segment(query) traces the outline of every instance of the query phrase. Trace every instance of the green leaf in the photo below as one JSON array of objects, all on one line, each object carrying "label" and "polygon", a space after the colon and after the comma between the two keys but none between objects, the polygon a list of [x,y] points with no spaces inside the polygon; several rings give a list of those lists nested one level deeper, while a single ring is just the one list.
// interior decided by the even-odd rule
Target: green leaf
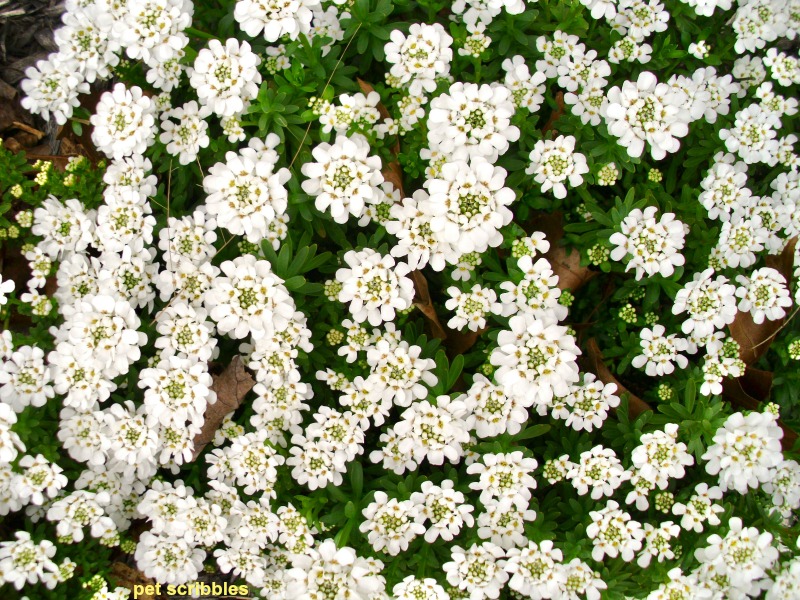
[{"label": "green leaf", "polygon": [[522,441],[532,439],[543,435],[548,432],[551,428],[550,424],[538,424],[536,425],[530,426],[525,429],[511,438],[514,441]]},{"label": "green leaf", "polygon": [[351,461],[349,471],[350,481],[354,496],[359,499],[363,491],[363,470],[359,461]]},{"label": "green leaf", "polygon": [[464,363],[464,355],[457,355],[453,360],[448,371],[446,391],[449,391],[454,386],[460,375],[463,369]]},{"label": "green leaf", "polygon": [[304,276],[298,275],[285,280],[284,284],[287,289],[291,291],[298,291],[306,284],[306,280]]}]

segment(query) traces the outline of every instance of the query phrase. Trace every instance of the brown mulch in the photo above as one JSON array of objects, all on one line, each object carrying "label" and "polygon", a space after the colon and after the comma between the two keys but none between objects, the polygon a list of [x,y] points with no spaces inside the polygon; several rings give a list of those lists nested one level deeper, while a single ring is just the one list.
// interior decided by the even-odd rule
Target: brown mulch
[{"label": "brown mulch", "polygon": [[59,127],[52,121],[48,122],[31,114],[19,105],[22,95],[20,84],[25,76],[25,70],[57,49],[52,32],[60,26],[65,0],[0,0],[0,137],[6,147],[13,151],[25,150],[31,155],[58,155],[60,146]]}]

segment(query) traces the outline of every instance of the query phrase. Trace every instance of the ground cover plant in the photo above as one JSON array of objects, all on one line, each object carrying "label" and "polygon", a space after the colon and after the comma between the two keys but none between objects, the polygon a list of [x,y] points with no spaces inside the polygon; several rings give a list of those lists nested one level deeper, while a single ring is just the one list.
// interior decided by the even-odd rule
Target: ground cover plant
[{"label": "ground cover plant", "polygon": [[67,0],[55,52],[25,73],[23,107],[92,142],[98,161],[73,156],[63,168],[0,148],[1,319],[0,358],[0,597],[122,599],[149,584],[172,596],[199,580],[244,586],[247,595],[275,600],[477,600],[503,598],[795,598],[800,595],[798,426],[800,422],[800,339],[796,320],[800,263],[800,160],[796,152],[798,0],[391,1],[233,0]]}]

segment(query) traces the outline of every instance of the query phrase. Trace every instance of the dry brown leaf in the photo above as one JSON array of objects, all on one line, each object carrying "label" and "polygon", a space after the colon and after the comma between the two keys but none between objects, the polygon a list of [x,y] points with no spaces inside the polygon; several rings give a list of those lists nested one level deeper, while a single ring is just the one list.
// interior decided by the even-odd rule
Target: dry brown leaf
[{"label": "dry brown leaf", "polygon": [[560,244],[564,236],[564,223],[562,211],[546,214],[538,214],[527,221],[525,225],[525,231],[529,234],[535,231],[544,233],[550,245],[550,250],[543,255],[550,263],[554,274],[558,276],[558,287],[563,290],[568,289],[573,293],[598,274],[587,266],[581,266],[581,259],[580,252],[574,249],[568,250]]},{"label": "dry brown leaf", "polygon": [[457,355],[466,353],[477,341],[482,334],[488,329],[482,328],[476,331],[467,330],[466,332],[451,329],[445,326],[447,337],[444,341],[443,346],[445,347],[448,358],[452,359]]},{"label": "dry brown leaf", "polygon": [[391,183],[394,187],[400,191],[400,198],[406,198],[402,180],[402,169],[398,161],[395,160],[388,163],[382,173],[385,180]]},{"label": "dry brown leaf", "polygon": [[555,97],[556,107],[552,112],[548,120],[542,128],[542,132],[543,138],[550,131],[557,133],[555,130],[555,122],[564,114],[565,110],[564,95],[562,91],[558,91]]},{"label": "dry brown leaf", "polygon": [[[740,358],[748,365],[756,362],[769,348],[775,337],[784,325],[786,318],[773,321],[766,320],[760,324],[755,323],[750,313],[739,311],[734,320],[729,326],[731,337],[740,344]],[[766,262],[767,266],[778,270],[790,285],[793,273],[794,252],[797,241],[797,237],[790,240],[780,255],[767,257]]]},{"label": "dry brown leaf", "polygon": [[645,412],[652,409],[649,404],[631,392],[623,385],[619,382],[605,364],[601,351],[597,343],[595,338],[590,338],[587,342],[586,346],[588,363],[588,370],[592,371],[596,375],[598,379],[604,383],[613,383],[617,385],[617,395],[624,393],[628,393],[628,410],[631,418],[635,419],[640,415]]},{"label": "dry brown leaf", "polygon": [[235,356],[229,365],[220,375],[214,376],[211,388],[216,394],[217,398],[216,402],[208,405],[204,414],[204,421],[201,431],[194,438],[194,449],[192,461],[196,459],[208,443],[213,439],[225,416],[239,407],[244,397],[255,386],[255,381],[245,369],[239,356]]},{"label": "dry brown leaf", "polygon": [[415,270],[410,273],[415,286],[416,293],[414,301],[414,305],[420,310],[427,319],[430,326],[433,337],[444,341],[447,337],[447,332],[440,322],[430,296],[427,280],[419,270]]},{"label": "dry brown leaf", "polygon": [[[155,585],[154,580],[146,577],[143,573],[121,562],[114,562],[111,567],[110,574],[115,585],[127,588],[133,592],[135,586],[153,586]],[[148,594],[141,592],[142,588],[137,588],[137,600],[156,600],[165,596],[162,595]],[[167,588],[163,584],[161,587],[162,591]]]}]

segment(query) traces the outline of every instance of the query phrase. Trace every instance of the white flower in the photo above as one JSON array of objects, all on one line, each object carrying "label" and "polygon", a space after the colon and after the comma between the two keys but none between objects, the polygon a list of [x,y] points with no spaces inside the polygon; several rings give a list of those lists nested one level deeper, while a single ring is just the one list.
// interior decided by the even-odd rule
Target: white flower
[{"label": "white flower", "polygon": [[531,497],[531,490],[537,487],[536,480],[532,475],[538,464],[534,458],[524,458],[521,450],[506,454],[500,453],[488,453],[481,456],[480,462],[475,462],[467,467],[467,474],[479,474],[479,481],[470,484],[470,488],[481,492],[480,499],[483,504],[487,504],[497,500],[508,499],[513,501],[516,506],[526,507]]},{"label": "white flower", "polygon": [[650,144],[650,152],[653,160],[661,160],[669,153],[677,152],[680,145],[677,139],[684,136],[688,133],[689,114],[681,108],[685,95],[666,84],[658,82],[654,74],[646,71],[640,74],[636,82],[626,81],[621,88],[615,86],[608,93],[609,102],[604,114],[611,134],[619,138],[619,144],[625,147],[630,156],[637,157],[642,155],[646,143]]},{"label": "white flower", "polygon": [[362,512],[365,519],[361,524],[359,528],[362,533],[368,533],[368,541],[376,551],[384,550],[391,555],[396,555],[408,549],[408,543],[418,535],[425,533],[425,527],[416,521],[418,516],[418,509],[412,500],[399,501],[395,498],[389,499],[386,493],[379,491],[375,493],[374,500]]},{"label": "white flower", "polygon": [[74,543],[84,540],[84,527],[89,525],[92,537],[101,537],[105,529],[116,530],[116,526],[112,520],[106,516],[102,507],[110,501],[108,492],[102,492],[96,493],[83,490],[75,490],[68,495],[53,502],[47,512],[47,519],[55,523],[58,535],[70,537]]},{"label": "white flower", "polygon": [[567,192],[564,182],[568,180],[570,187],[579,187],[583,182],[583,175],[589,171],[585,156],[574,151],[576,140],[573,136],[565,136],[561,135],[554,140],[538,140],[530,154],[531,165],[525,170],[527,174],[535,175],[535,180],[542,185],[542,192],[546,192],[552,189],[556,198],[562,199],[566,197]]},{"label": "white flower", "polygon": [[757,254],[763,250],[769,234],[763,224],[761,216],[757,214],[749,216],[739,212],[734,212],[729,220],[722,223],[719,240],[716,246],[712,251],[712,259],[717,259],[720,265],[728,267],[750,267],[757,261]]},{"label": "white flower", "polygon": [[433,578],[419,579],[412,575],[410,575],[405,578],[392,589],[392,597],[396,600],[449,600],[450,596],[445,591]]},{"label": "white flower", "polygon": [[537,50],[544,55],[544,59],[536,61],[536,70],[544,73],[547,78],[553,78],[557,76],[558,72],[558,66],[565,63],[577,49],[580,45],[578,36],[573,35],[569,35],[560,30],[556,30],[553,34],[552,40],[542,36],[538,37],[536,43]]},{"label": "white flower", "polygon": [[[146,80],[154,87],[168,94],[180,84],[181,76],[186,68],[181,62],[185,55],[185,51],[181,49],[175,52],[175,56],[168,60],[151,65],[146,74]],[[154,100],[162,114],[168,112],[171,108],[171,98],[168,97],[156,97]],[[167,98],[170,98],[170,105],[161,105],[160,102],[166,102]]]},{"label": "white flower", "polygon": [[525,597],[534,598],[556,598],[566,583],[566,572],[562,569],[557,568],[563,559],[562,551],[554,548],[552,540],[544,540],[538,544],[532,541],[522,548],[511,548],[506,551],[507,560],[504,568],[509,575],[508,587]]},{"label": "white flower", "polygon": [[724,491],[732,488],[745,495],[749,488],[754,488],[775,478],[775,469],[783,460],[780,440],[783,435],[782,429],[777,425],[775,416],[770,413],[751,412],[746,416],[738,412],[730,416],[716,432],[713,439],[714,443],[709,446],[702,459],[707,461],[706,470],[710,475],[718,475],[720,488]]},{"label": "white flower", "polygon": [[629,562],[633,560],[635,552],[641,551],[644,534],[641,524],[632,520],[628,513],[619,509],[618,503],[612,500],[608,500],[606,506],[598,511],[590,511],[592,522],[586,529],[586,533],[593,543],[592,558],[597,561],[602,561],[605,556],[613,558],[620,556],[624,561]]},{"label": "white flower", "polygon": [[290,171],[285,168],[276,169],[277,155],[274,150],[280,141],[275,133],[266,137],[266,145],[260,151],[252,140],[250,146],[235,153],[230,151],[225,154],[225,161],[214,164],[202,181],[207,196],[205,207],[209,216],[214,218],[217,226],[222,227],[236,235],[244,235],[251,243],[258,243],[269,236],[270,226],[286,211],[288,203],[288,192],[285,185],[290,178]]},{"label": "white flower", "polygon": [[64,125],[72,116],[74,109],[80,106],[79,95],[89,93],[90,87],[80,72],[78,60],[72,59],[64,59],[58,52],[49,56],[47,60],[41,60],[37,62],[35,67],[30,65],[25,71],[25,79],[20,83],[25,96],[21,101],[21,106],[32,113],[41,115],[46,121],[52,116],[59,125]]},{"label": "white flower", "polygon": [[151,174],[152,164],[150,160],[138,154],[117,160],[111,160],[103,176],[103,181],[106,185],[103,194],[105,199],[114,198],[138,197],[142,199],[154,196],[156,192],[158,180],[156,175]]},{"label": "white flower", "polygon": [[55,555],[57,548],[52,542],[46,540],[36,543],[32,541],[30,533],[23,531],[18,531],[14,533],[17,540],[0,542],[0,581],[11,584],[19,591],[27,584],[44,583],[48,589],[53,589],[59,581],[59,566],[51,560]]},{"label": "white flower", "polygon": [[308,486],[310,490],[325,487],[329,482],[335,485],[341,485],[342,479],[342,472],[346,471],[345,458],[344,453],[337,453],[328,445],[321,441],[309,440],[300,435],[294,435],[291,440],[293,445],[290,449],[291,456],[286,459],[286,466],[293,467],[291,474],[294,480],[299,484]]},{"label": "white flower", "polygon": [[728,151],[737,154],[747,164],[762,162],[773,167],[777,162],[777,154],[778,150],[777,131],[782,125],[777,115],[763,109],[760,104],[752,104],[736,113],[733,128],[720,130],[719,137],[724,141]]},{"label": "white flower", "polygon": [[611,21],[617,13],[617,0],[581,0],[581,3],[591,11],[591,16],[595,19],[599,19],[604,18]]},{"label": "white flower", "polygon": [[630,479],[630,472],[625,470],[612,449],[597,445],[590,450],[581,453],[578,464],[572,464],[566,476],[581,496],[587,494],[591,487],[591,496],[592,500],[598,500],[605,496],[610,496],[626,481]]},{"label": "white flower", "polygon": [[316,162],[306,162],[300,170],[309,179],[301,183],[305,192],[316,197],[315,206],[321,212],[330,211],[335,222],[345,224],[350,215],[361,218],[367,204],[378,204],[382,201],[383,193],[379,187],[384,180],[381,171],[381,160],[378,156],[369,157],[370,146],[366,138],[359,133],[349,137],[338,134],[334,144],[321,143],[312,150],[312,155]]},{"label": "white flower", "polygon": [[678,425],[673,423],[666,424],[663,431],[658,430],[651,433],[643,434],[640,439],[640,445],[634,448],[631,457],[632,463],[638,475],[645,480],[654,484],[661,489],[666,489],[670,478],[682,478],[685,474],[684,467],[694,465],[694,458],[687,451],[687,445],[677,441]]},{"label": "white flower", "polygon": [[72,254],[84,251],[92,240],[93,223],[85,211],[81,202],[75,199],[67,199],[63,205],[55,196],[50,196],[43,201],[42,205],[34,210],[34,220],[31,233],[45,238],[36,245],[52,259],[65,258]]},{"label": "white flower", "polygon": [[[182,106],[162,113],[161,118],[161,127],[163,131],[158,139],[166,145],[167,152],[174,156],[178,156],[180,165],[186,165],[196,160],[199,150],[208,146],[210,141],[207,133],[208,125],[205,119],[208,115],[207,106],[200,109],[195,101],[190,101]],[[176,125],[171,119],[173,118],[180,122]]]},{"label": "white flower", "polygon": [[700,583],[696,574],[687,575],[683,575],[680,566],[672,569],[667,573],[668,581],[659,585],[657,589],[652,591],[644,600],[672,600],[676,598],[683,599],[710,600],[715,597],[711,589]]},{"label": "white flower", "polygon": [[503,569],[506,561],[501,560],[505,555],[503,549],[490,542],[485,542],[480,545],[474,543],[467,551],[456,545],[451,550],[451,561],[444,564],[442,568],[446,574],[448,583],[460,590],[464,590],[468,595],[469,600],[497,599],[503,586],[510,576]]},{"label": "white flower", "polygon": [[656,558],[659,563],[669,560],[673,560],[676,556],[671,544],[670,540],[677,538],[681,531],[680,527],[671,521],[660,522],[659,527],[655,527],[649,523],[644,523],[644,531],[645,545],[637,561],[637,565],[644,569],[649,566],[653,558]]},{"label": "white flower", "polygon": [[54,391],[51,382],[50,370],[44,364],[44,352],[39,348],[25,345],[12,352],[9,359],[0,364],[0,400],[8,405],[17,413],[21,412],[28,406],[33,406],[37,408],[44,406],[48,400],[54,396]]},{"label": "white flower", "polygon": [[274,42],[286,34],[293,41],[301,34],[309,34],[313,15],[312,10],[319,7],[319,3],[314,0],[293,0],[289,2],[280,2],[276,0],[237,0],[234,10],[234,17],[246,34],[254,38],[263,32],[264,39],[269,42]]},{"label": "white flower", "polygon": [[482,438],[493,437],[507,432],[513,435],[519,432],[528,419],[528,412],[526,408],[531,404],[526,398],[508,396],[501,387],[491,382],[481,374],[476,373],[473,379],[473,384],[465,394],[459,397],[466,405],[470,413],[466,420],[471,430],[475,430],[477,437]]},{"label": "white flower", "polygon": [[492,163],[496,161],[499,155],[506,153],[510,142],[518,141],[520,133],[518,127],[510,125],[510,118],[515,114],[510,89],[500,85],[492,86],[458,82],[451,85],[448,93],[442,94],[431,101],[428,123],[428,140],[431,150],[437,150],[459,159],[458,153],[464,153],[471,158],[480,157]]},{"label": "white flower", "polygon": [[515,106],[524,107],[532,113],[537,112],[544,101],[543,95],[545,88],[544,83],[546,79],[546,74],[538,70],[531,74],[522,56],[516,54],[514,57],[505,59],[501,66],[506,73],[504,84],[510,91]]},{"label": "white flower", "polygon": [[800,558],[795,558],[783,564],[781,570],[776,576],[772,585],[768,590],[765,596],[766,600],[791,600],[796,596],[797,592],[800,588]]},{"label": "white flower", "polygon": [[608,102],[605,91],[606,80],[598,77],[589,80],[585,82],[578,93],[569,92],[564,95],[564,102],[572,106],[571,111],[574,115],[579,116],[584,124],[590,124],[597,127],[602,121]]},{"label": "white flower", "polygon": [[521,314],[511,318],[509,322],[510,329],[501,331],[497,338],[498,346],[490,355],[490,363],[499,367],[495,373],[495,379],[509,395],[534,398],[534,402],[541,415],[545,413],[554,396],[566,396],[569,392],[569,386],[579,380],[579,372],[576,360],[580,353],[573,337],[567,333],[566,327],[557,325],[552,318],[540,319],[528,314]]},{"label": "white flower", "polygon": [[147,148],[154,143],[157,127],[155,120],[156,107],[149,97],[144,95],[138,85],[127,89],[123,83],[117,83],[111,92],[103,93],[90,120],[93,126],[92,141],[98,149],[111,158],[119,160],[124,157],[144,153]]},{"label": "white flower", "polygon": [[8,300],[7,295],[14,291],[15,287],[15,280],[7,279],[3,281],[1,272],[0,274],[0,306],[5,305]]},{"label": "white flower", "polygon": [[195,308],[184,302],[177,301],[164,309],[157,315],[156,329],[161,336],[155,340],[155,347],[161,349],[161,356],[169,356],[175,354],[184,357],[191,357],[206,363],[213,356],[217,341],[213,336],[214,328],[213,324],[207,320],[208,314],[204,308]]},{"label": "white flower", "polygon": [[425,543],[431,544],[439,537],[446,541],[450,541],[457,536],[464,525],[471,527],[474,522],[472,514],[474,507],[466,502],[464,494],[453,489],[455,483],[450,480],[444,480],[439,487],[430,481],[424,481],[421,486],[421,492],[412,493],[410,499],[419,509],[416,518],[417,522],[423,524],[428,521],[427,528],[424,534]]},{"label": "white flower", "polygon": [[714,270],[710,268],[695,274],[692,281],[687,283],[676,295],[672,310],[675,315],[688,311],[689,317],[682,325],[682,331],[687,334],[694,332],[697,337],[704,337],[713,333],[715,329],[721,329],[732,322],[736,315],[735,286],[728,284],[728,279],[721,275],[713,278]]},{"label": "white flower", "polygon": [[681,0],[691,7],[693,7],[695,11],[698,15],[710,17],[718,7],[725,11],[730,9],[732,4],[732,0]]},{"label": "white flower", "polygon": [[482,253],[490,247],[496,247],[503,241],[499,229],[511,222],[512,214],[508,207],[517,199],[511,188],[505,187],[506,171],[499,167],[495,167],[484,159],[474,159],[468,163],[463,161],[450,162],[443,165],[440,177],[427,180],[425,184],[430,195],[425,201],[424,211],[429,217],[430,232],[442,243],[450,246],[445,258],[448,262],[455,265],[464,254],[474,252]]},{"label": "white flower", "polygon": [[64,307],[65,321],[62,330],[64,339],[77,347],[90,351],[105,376],[111,378],[128,372],[130,365],[141,357],[140,346],[144,345],[147,339],[145,333],[137,331],[140,321],[133,307],[126,300],[113,296],[100,294],[85,297],[74,306]]},{"label": "white flower", "polygon": [[18,466],[23,472],[16,482],[17,488],[16,492],[22,501],[39,506],[45,504],[45,498],[53,498],[68,484],[68,478],[63,474],[63,469],[56,464],[49,462],[43,455],[39,454],[35,456],[26,455],[19,461]]},{"label": "white flower", "polygon": [[436,79],[448,76],[450,64],[453,57],[451,46],[454,41],[439,22],[432,25],[414,23],[410,25],[408,37],[396,29],[391,32],[390,41],[385,44],[386,62],[392,65],[389,74],[398,86],[408,86],[410,94],[417,96],[424,92],[433,93],[436,88]]},{"label": "white flower", "polygon": [[608,409],[619,405],[620,399],[613,393],[618,389],[615,383],[605,383],[597,380],[594,374],[584,372],[582,383],[573,385],[567,397],[554,399],[552,413],[552,417],[558,419],[565,419],[565,425],[571,427],[577,431],[585,430],[591,431],[602,426],[608,415]]},{"label": "white flower", "polygon": [[430,392],[428,388],[437,384],[437,378],[432,372],[436,365],[434,359],[420,358],[422,347],[402,341],[398,344],[393,344],[386,340],[382,340],[367,349],[367,363],[370,368],[370,373],[365,382],[373,399],[379,399],[388,410],[392,404],[401,407],[409,407],[413,401],[426,398]]},{"label": "white flower", "polygon": [[104,7],[98,4],[91,4],[66,11],[61,19],[65,25],[54,32],[54,38],[59,50],[57,56],[62,60],[76,60],[81,73],[87,82],[92,83],[98,78],[105,79],[110,76],[110,68],[118,65],[119,59],[116,53],[120,48],[119,42],[115,36],[111,34],[112,19]]},{"label": "white flower", "polygon": [[800,464],[793,460],[784,460],[777,466],[773,480],[764,484],[763,488],[766,493],[771,494],[773,503],[785,519],[791,518],[792,512],[800,507]]},{"label": "white flower", "polygon": [[137,566],[145,575],[165,584],[180,584],[196,580],[206,554],[202,549],[194,547],[185,540],[154,534],[147,530],[140,536],[134,556]]},{"label": "white flower", "polygon": [[737,282],[743,286],[737,289],[736,294],[740,299],[738,306],[739,311],[751,313],[754,323],[759,324],[763,323],[765,319],[772,321],[782,319],[786,314],[785,308],[791,307],[792,303],[784,276],[778,271],[772,268],[766,267],[753,271],[750,277],[742,275],[737,275]]},{"label": "white flower", "polygon": [[560,597],[571,600],[579,600],[583,594],[589,600],[600,600],[601,596],[600,591],[607,589],[607,585],[600,577],[599,573],[595,572],[585,563],[577,558],[573,558],[569,563],[562,565],[555,565],[558,573],[559,591]]},{"label": "white flower", "polygon": [[772,546],[773,535],[767,532],[761,532],[753,527],[744,527],[740,518],[734,517],[729,520],[729,530],[724,538],[717,534],[713,534],[705,541],[708,545],[695,551],[695,558],[705,566],[711,567],[716,575],[730,586],[730,591],[751,596],[758,596],[759,592],[769,587],[771,582],[766,572],[778,561],[778,550]]},{"label": "white flower", "polygon": [[747,179],[747,165],[743,162],[734,162],[734,155],[718,153],[714,158],[715,162],[701,183],[703,190],[698,199],[707,210],[711,219],[730,220],[731,213],[744,210],[750,205],[751,191],[746,187]]},{"label": "white flower", "polygon": [[640,280],[646,273],[649,277],[658,274],[667,277],[672,275],[676,266],[682,266],[686,261],[680,251],[684,246],[684,238],[689,232],[688,226],[676,219],[674,213],[663,214],[656,222],[657,207],[649,206],[643,211],[635,208],[622,220],[620,232],[613,233],[609,241],[616,246],[612,251],[610,256],[612,260],[619,261],[628,255],[632,257],[626,267],[626,272],[632,268],[636,268],[636,279]]},{"label": "white flower", "polygon": [[309,549],[305,553],[292,558],[292,568],[286,570],[285,577],[288,582],[287,599],[314,598],[323,598],[332,592],[337,600],[348,596],[354,600],[372,598],[374,594],[383,591],[385,583],[379,574],[384,565],[379,561],[369,561],[356,555],[355,550],[349,547],[338,548],[333,539],[328,539]]},{"label": "white flower", "polygon": [[396,263],[391,256],[382,256],[373,249],[367,248],[359,252],[350,249],[343,258],[350,268],[337,269],[336,278],[343,286],[338,296],[339,302],[350,303],[349,310],[356,322],[361,323],[368,320],[373,327],[395,319],[395,310],[404,310],[410,307],[414,293],[414,283],[406,275],[410,270],[405,263]]},{"label": "white flower", "polygon": [[485,503],[485,511],[479,515],[477,522],[479,539],[487,539],[498,545],[505,550],[526,545],[528,541],[525,535],[525,522],[535,521],[537,515],[535,511],[519,506],[510,497]]},{"label": "white flower", "polygon": [[723,496],[722,490],[718,486],[709,487],[707,483],[700,483],[695,488],[695,492],[685,504],[678,502],[673,505],[672,514],[682,517],[680,525],[684,530],[692,530],[698,533],[702,532],[704,528],[703,524],[707,521],[710,526],[717,526],[721,523],[718,515],[726,512],[722,505],[715,503],[715,500],[721,500]]},{"label": "white flower", "polygon": [[218,331],[223,334],[229,333],[237,340],[251,334],[256,340],[264,337],[268,332],[283,328],[293,318],[295,310],[294,302],[284,286],[283,281],[272,272],[271,264],[265,260],[257,260],[255,256],[247,254],[222,263],[220,267],[224,276],[215,278],[205,295],[204,302],[210,316],[217,324]]},{"label": "white flower", "polygon": [[651,329],[643,328],[640,333],[640,343],[643,353],[634,357],[631,364],[636,368],[645,367],[645,371],[648,376],[661,376],[671,374],[675,370],[674,362],[681,369],[686,368],[689,360],[678,352],[686,352],[689,348],[687,340],[680,338],[675,334],[664,335],[666,330],[663,325],[657,324]]},{"label": "white flower", "polygon": [[245,41],[240,42],[234,38],[229,38],[224,45],[218,40],[210,40],[207,48],[200,50],[190,72],[190,84],[197,92],[201,104],[209,107],[213,112],[221,117],[233,117],[241,114],[258,93],[258,87],[262,79],[257,67],[260,63],[259,57],[251,51],[250,45]]},{"label": "white flower", "polygon": [[207,404],[215,402],[216,394],[211,390],[212,378],[205,363],[192,358],[180,358],[176,356],[170,356],[161,360],[155,368],[147,368],[140,371],[138,386],[144,390],[144,404],[147,409],[147,424],[152,427],[158,424],[165,426],[183,426],[188,421],[197,422],[202,420]]},{"label": "white flower", "polygon": [[418,463],[425,459],[433,465],[443,465],[445,457],[452,463],[457,463],[464,455],[464,447],[470,440],[465,418],[467,412],[464,403],[458,400],[451,400],[446,396],[438,396],[434,406],[426,399],[413,404],[401,414],[401,420],[394,425],[394,432],[398,438],[397,449]]},{"label": "white flower", "polygon": [[191,25],[193,13],[193,3],[187,0],[128,0],[120,19],[114,23],[114,35],[125,49],[128,56],[133,59],[140,59],[150,66],[167,61],[175,57],[176,53],[187,45],[189,40],[183,31]]},{"label": "white flower", "polygon": [[699,41],[690,43],[687,52],[699,60],[703,60],[709,55],[710,49],[705,40],[701,40]]},{"label": "white flower", "polygon": [[448,310],[455,311],[455,316],[449,320],[447,326],[452,329],[461,329],[466,326],[472,331],[477,331],[486,326],[486,314],[491,313],[500,313],[500,306],[496,301],[496,293],[489,288],[484,288],[476,283],[469,292],[463,292],[454,286],[448,288],[447,293],[451,298],[445,302],[445,306]]}]

